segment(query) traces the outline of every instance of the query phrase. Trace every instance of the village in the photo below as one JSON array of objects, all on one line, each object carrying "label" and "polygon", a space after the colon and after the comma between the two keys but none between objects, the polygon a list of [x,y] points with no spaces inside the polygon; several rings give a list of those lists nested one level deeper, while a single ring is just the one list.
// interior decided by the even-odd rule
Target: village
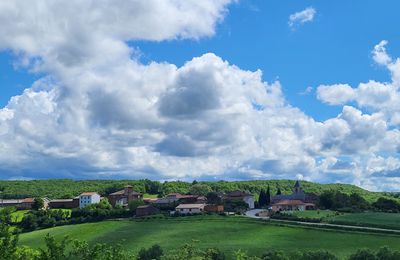
[{"label": "village", "polygon": [[[287,195],[279,194],[269,197],[267,205],[261,205],[256,199],[254,195],[244,191],[237,190],[225,193],[219,192],[211,192],[205,196],[190,194],[171,193],[161,198],[144,198],[142,193],[135,192],[130,184],[122,189],[103,197],[95,191],[89,191],[81,193],[80,195],[70,199],[56,199],[40,198],[43,202],[43,209],[83,209],[91,205],[99,204],[103,200],[107,200],[113,208],[123,208],[127,209],[132,202],[136,202],[137,206],[135,212],[135,217],[141,217],[154,215],[162,213],[166,213],[170,215],[190,215],[206,213],[228,214],[243,213],[249,210],[264,207],[265,211],[258,211],[257,214],[266,216],[274,212],[314,210],[316,207],[316,202],[317,198],[308,194],[302,189],[300,181],[296,181],[291,194]],[[35,202],[35,198],[25,198],[21,199],[0,199],[0,207],[14,207],[19,210],[30,210]]]}]

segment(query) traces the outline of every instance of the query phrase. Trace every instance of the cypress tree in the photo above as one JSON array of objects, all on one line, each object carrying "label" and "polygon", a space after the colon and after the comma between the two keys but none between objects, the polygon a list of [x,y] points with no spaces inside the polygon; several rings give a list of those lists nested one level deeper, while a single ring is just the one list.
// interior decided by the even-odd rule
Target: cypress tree
[{"label": "cypress tree", "polygon": [[280,187],[278,187],[276,195],[281,195],[282,193]]},{"label": "cypress tree", "polygon": [[266,203],[265,205],[267,206],[271,204],[271,200],[270,189],[269,184],[267,189],[266,196],[266,201],[265,199]]},{"label": "cypress tree", "polygon": [[261,189],[259,195],[259,201],[258,199],[259,206],[261,209],[264,205],[265,207],[265,202],[266,198],[265,193],[263,189]]}]

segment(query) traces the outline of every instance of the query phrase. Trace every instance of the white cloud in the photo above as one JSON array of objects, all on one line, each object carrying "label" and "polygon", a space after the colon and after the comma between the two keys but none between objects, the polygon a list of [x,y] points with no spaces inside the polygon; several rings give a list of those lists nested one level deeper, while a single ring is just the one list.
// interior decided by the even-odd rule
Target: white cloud
[{"label": "white cloud", "polygon": [[308,8],[290,15],[289,17],[288,26],[292,28],[298,25],[301,25],[307,22],[312,22],[316,13],[316,12],[315,8],[311,7],[308,7]]},{"label": "white cloud", "polygon": [[349,85],[345,84],[334,84],[336,85],[332,85],[326,86],[327,85],[322,85],[317,88],[317,98],[324,102],[333,105],[337,105],[344,104],[354,99],[355,95],[355,91]]},{"label": "white cloud", "polygon": [[[338,159],[335,163],[323,163],[319,158],[338,158],[344,155],[350,158],[351,169],[343,180],[367,185],[366,178],[371,175],[363,175],[369,158],[376,157],[380,152],[393,153],[400,150],[400,135],[398,130],[390,129],[387,122],[395,122],[393,108],[397,99],[393,96],[397,89],[393,86],[371,81],[357,89],[345,85],[318,87],[318,97],[329,104],[341,104],[354,100],[361,106],[375,109],[371,114],[362,113],[358,108],[345,106],[341,114],[324,122],[317,122],[298,109],[289,105],[285,99],[279,82],[263,82],[261,71],[245,71],[212,53],[196,57],[179,67],[169,63],[141,64],[134,55],[136,51],[127,41],[144,40],[158,41],[185,38],[195,39],[211,36],[215,33],[215,25],[223,19],[230,1],[187,1],[180,3],[173,1],[102,1],[37,2],[17,1],[0,3],[0,47],[15,52],[22,67],[45,75],[20,95],[12,98],[6,107],[0,110],[0,170],[2,178],[74,177],[96,178],[115,176],[130,178],[178,179],[208,179],[291,178],[300,177],[309,180],[330,181],[330,171],[344,173],[347,165]],[[392,60],[386,65],[396,67]],[[396,69],[391,69],[394,80]]]}]

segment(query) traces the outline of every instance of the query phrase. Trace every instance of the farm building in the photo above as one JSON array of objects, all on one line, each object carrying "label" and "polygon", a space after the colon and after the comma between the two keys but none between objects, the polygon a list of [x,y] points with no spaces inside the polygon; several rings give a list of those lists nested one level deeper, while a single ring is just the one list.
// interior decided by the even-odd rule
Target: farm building
[{"label": "farm building", "polygon": [[147,216],[152,215],[158,214],[161,211],[155,207],[151,205],[141,205],[143,206],[138,206],[136,210],[136,216],[139,217]]},{"label": "farm building", "polygon": [[224,206],[222,205],[215,205],[209,204],[204,207],[204,211],[212,213],[223,213],[224,211]]},{"label": "farm building", "polygon": [[72,199],[54,199],[49,201],[49,207],[53,209],[62,208],[66,209],[79,208],[79,197],[76,197]]},{"label": "farm building", "polygon": [[204,211],[205,204],[179,204],[175,209],[175,211],[180,213],[181,214],[192,214],[205,212]]},{"label": "farm building", "polygon": [[[34,202],[34,198],[25,198],[23,199],[0,199],[0,207],[14,207],[20,210],[27,210],[31,209]],[[46,198],[43,199],[44,204],[44,208],[47,208],[48,204],[48,199]]]},{"label": "farm building", "polygon": [[111,205],[114,207],[118,205],[126,207],[129,203],[131,201],[141,199],[143,198],[142,194],[134,191],[132,186],[128,185],[122,190],[109,194],[108,199]]}]

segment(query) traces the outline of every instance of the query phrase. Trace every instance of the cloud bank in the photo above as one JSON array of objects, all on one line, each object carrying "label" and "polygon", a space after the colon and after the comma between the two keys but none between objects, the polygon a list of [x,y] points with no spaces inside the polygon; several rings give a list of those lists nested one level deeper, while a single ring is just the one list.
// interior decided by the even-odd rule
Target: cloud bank
[{"label": "cloud bank", "polygon": [[[0,48],[14,52],[17,65],[44,76],[19,95],[11,98],[7,106],[0,110],[0,178],[147,178],[166,180],[175,179],[224,179],[228,180],[302,177],[307,180],[328,182],[339,181],[354,183],[372,189],[396,189],[400,181],[395,171],[400,168],[400,162],[396,155],[400,149],[400,134],[396,127],[400,122],[399,110],[395,105],[398,98],[399,63],[386,53],[384,42],[376,46],[372,55],[377,63],[388,68],[392,76],[392,83],[367,82],[354,89],[346,84],[319,87],[316,94],[323,102],[334,105],[343,105],[343,110],[337,117],[319,123],[286,101],[279,82],[264,82],[261,71],[246,71],[211,53],[193,58],[180,67],[169,63],[139,63],[133,43],[140,40],[160,41],[211,37],[228,12],[230,1],[130,1],[24,1],[0,2]],[[379,186],[374,180],[379,178]]]}]

